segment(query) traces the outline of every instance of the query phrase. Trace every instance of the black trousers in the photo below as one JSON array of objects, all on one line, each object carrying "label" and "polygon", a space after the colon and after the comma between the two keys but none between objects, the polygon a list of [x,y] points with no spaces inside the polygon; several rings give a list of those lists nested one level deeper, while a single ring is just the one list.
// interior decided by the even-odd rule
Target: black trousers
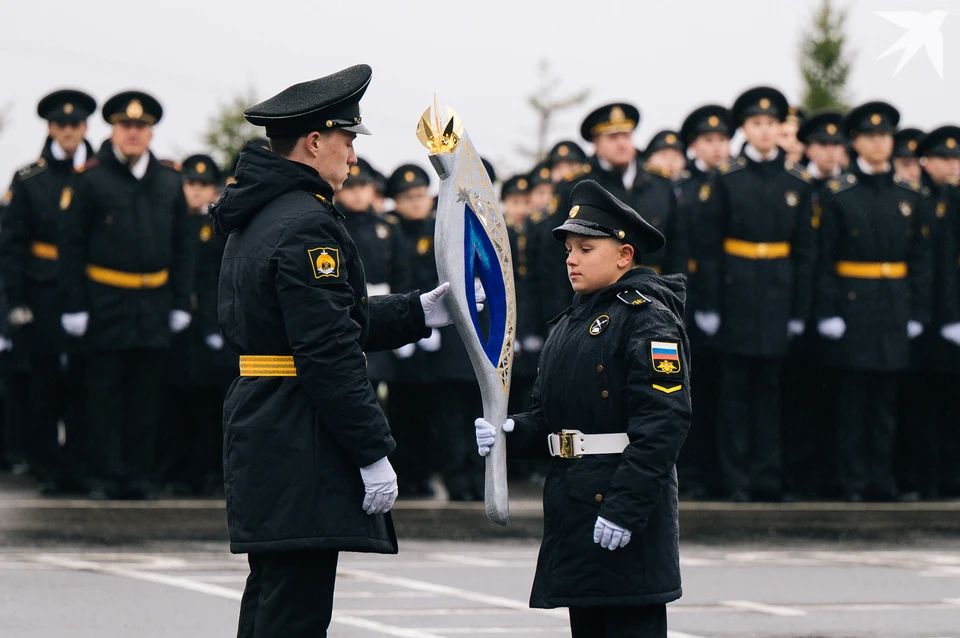
[{"label": "black trousers", "polygon": [[6,373],[4,379],[5,393],[4,408],[5,430],[4,453],[9,464],[14,465],[28,460],[28,432],[30,420],[29,409],[29,377],[26,372],[17,370]]},{"label": "black trousers", "polygon": [[253,553],[248,555],[250,570],[241,600],[238,633],[238,638],[325,638],[332,616],[338,552],[321,550],[295,550],[297,551]]},{"label": "black trousers", "polygon": [[728,354],[723,357],[721,373],[721,394],[717,432],[718,452],[723,486],[727,491],[743,490],[764,496],[774,497],[780,494],[782,465],[780,438],[780,375],[781,363],[779,359],[762,359]]},{"label": "black trousers", "polygon": [[835,483],[835,447],[836,425],[832,417],[835,412],[834,398],[826,389],[833,386],[834,372],[817,363],[787,359],[784,363],[782,374],[782,404],[781,408],[783,461],[784,465],[783,480],[785,491],[804,496],[837,496],[830,491]]},{"label": "black trousers", "polygon": [[213,386],[183,385],[185,386],[165,386],[162,391],[163,403],[161,410],[164,426],[157,431],[157,467],[162,482],[170,484],[181,484],[197,493],[203,491],[212,475],[222,475],[222,407],[226,389]]},{"label": "black trousers", "polygon": [[164,367],[164,352],[160,350],[91,351],[87,359],[88,412],[90,433],[88,450],[89,468],[91,480],[106,483],[146,483],[151,477],[154,460],[158,405]]},{"label": "black trousers", "polygon": [[667,638],[667,622],[666,605],[658,605],[627,607],[570,607],[569,612],[572,638]]},{"label": "black trousers", "polygon": [[37,478],[42,481],[57,480],[63,472],[58,435],[58,423],[63,413],[63,407],[66,397],[66,368],[62,365],[60,353],[33,352],[30,356],[30,367],[27,398],[30,421],[27,431],[27,450],[31,465]]},{"label": "black trousers", "polygon": [[389,383],[388,420],[392,434],[398,445],[390,460],[397,474],[400,494],[407,496],[422,496],[430,493],[429,483],[430,475],[440,467],[436,442],[431,433],[431,426],[436,420],[436,403],[439,397],[434,384],[408,383],[398,381]]},{"label": "black trousers", "polygon": [[476,435],[473,421],[482,415],[482,402],[479,387],[475,382],[449,382],[437,385],[435,400],[437,408],[437,416],[433,422],[435,427],[434,438],[441,446],[437,457],[443,479],[451,500],[458,501],[479,501],[484,499],[484,459],[477,454]]},{"label": "black trousers", "polygon": [[894,496],[896,487],[893,474],[893,451],[896,433],[896,417],[898,380],[897,373],[844,370],[839,386],[838,435],[838,479],[844,494],[865,493],[884,498]]},{"label": "black trousers", "polygon": [[691,426],[678,458],[677,469],[681,493],[685,494],[710,491],[716,484],[716,434],[721,384],[721,357],[714,349],[704,348],[699,351],[692,351],[691,378],[692,406],[693,410]]}]

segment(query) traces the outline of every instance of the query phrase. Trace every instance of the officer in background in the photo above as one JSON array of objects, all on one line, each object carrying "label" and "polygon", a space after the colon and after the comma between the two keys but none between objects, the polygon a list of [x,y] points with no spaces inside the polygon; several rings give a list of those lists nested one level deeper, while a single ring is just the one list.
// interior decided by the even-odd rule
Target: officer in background
[{"label": "officer in background", "polygon": [[657,169],[669,177],[670,181],[677,181],[683,176],[687,163],[686,148],[678,132],[670,130],[662,130],[655,134],[651,139],[644,153],[646,164]]},{"label": "officer in background", "polygon": [[583,150],[575,141],[563,140],[553,146],[548,155],[548,160],[551,172],[551,180],[556,184],[573,178],[580,174],[588,160],[587,156]]},{"label": "officer in background", "polygon": [[812,179],[806,171],[789,160],[777,144],[781,124],[787,114],[787,100],[780,91],[769,87],[756,87],[738,97],[731,110],[734,121],[742,128],[746,141],[739,158],[721,164],[708,200],[715,209],[704,218],[708,221],[696,231],[702,235],[703,246],[698,263],[704,270],[704,310],[693,313],[696,323],[707,335],[716,335],[718,347],[724,354],[721,377],[721,399],[717,434],[720,465],[724,488],[732,501],[781,499],[780,396],[781,361],[787,352],[790,339],[803,334],[811,298],[814,243],[811,203]]},{"label": "officer in background", "polygon": [[786,155],[786,159],[795,163],[803,162],[805,149],[803,143],[799,140],[798,133],[800,128],[806,119],[806,113],[800,108],[796,106],[789,106],[785,117],[780,128],[780,136],[778,142],[778,146],[784,150]]},{"label": "officer in background", "polygon": [[[9,309],[8,320],[17,360],[28,368],[28,380],[23,392],[13,391],[7,399],[15,404],[26,401],[25,406],[17,412],[27,419],[23,426],[28,459],[43,494],[54,494],[82,489],[82,444],[84,440],[82,405],[83,371],[80,367],[80,356],[67,359],[68,344],[59,320],[63,309],[59,286],[59,264],[60,222],[72,204],[77,173],[82,171],[93,150],[85,138],[88,117],[96,110],[96,101],[83,91],[59,90],[45,96],[38,104],[37,114],[48,122],[48,135],[38,160],[18,171],[13,180],[9,205],[4,212],[0,237],[0,275],[4,281]],[[66,427],[69,443],[64,459],[58,444],[58,423],[62,418]],[[9,379],[11,391],[19,387],[15,378]]]},{"label": "officer in background", "polygon": [[65,214],[59,254],[63,302],[62,326],[69,335],[83,339],[87,354],[89,453],[93,498],[153,498],[151,476],[165,352],[170,346],[172,334],[184,331],[192,320],[189,312],[194,276],[194,241],[179,173],[161,164],[148,149],[154,126],[162,116],[162,106],[152,95],[129,90],[111,97],[102,108],[103,117],[113,127],[109,138],[79,176],[72,204]]},{"label": "officer in background", "polygon": [[915,128],[905,128],[898,131],[894,137],[894,149],[892,158],[894,174],[907,182],[921,182],[922,173],[917,153],[919,142],[925,136],[922,130]]},{"label": "officer in background", "polygon": [[[335,196],[335,205],[344,216],[343,224],[356,245],[365,272],[368,298],[377,297],[408,289],[404,278],[409,275],[405,260],[406,250],[397,217],[390,215],[379,217],[373,206],[376,199],[376,173],[370,164],[362,158],[358,158],[357,163],[350,167],[350,173],[342,188]],[[367,373],[383,405],[387,395],[387,385],[394,380],[393,373],[394,354],[387,352],[367,354]]]},{"label": "officer in background", "polygon": [[848,501],[891,500],[897,495],[892,466],[895,431],[898,374],[909,367],[911,340],[919,337],[931,321],[931,256],[921,186],[894,176],[890,162],[899,112],[886,102],[869,102],[851,111],[845,121],[845,132],[852,140],[857,156],[852,170],[828,182],[823,194],[818,267],[817,331],[824,337],[824,364],[842,372],[837,377],[839,409],[836,415],[838,476],[843,495]]},{"label": "officer in background", "polygon": [[703,218],[709,211],[712,175],[718,166],[729,159],[730,139],[733,129],[728,108],[719,105],[709,104],[697,108],[685,118],[679,136],[693,156],[686,169],[685,174],[675,185],[678,225],[688,229],[689,251],[685,272],[688,278],[685,320],[690,341],[692,364],[691,368],[692,382],[697,388],[692,425],[678,462],[681,489],[684,498],[701,499],[716,491],[716,427],[720,385],[720,356],[713,338],[702,331],[692,319],[694,311],[701,310],[703,301],[702,280],[705,274],[699,262],[701,249],[699,228],[708,222]]},{"label": "officer in background", "polygon": [[529,211],[546,211],[549,207],[554,198],[555,190],[555,185],[552,179],[552,171],[548,160],[536,165],[530,172],[527,177],[528,183]]}]

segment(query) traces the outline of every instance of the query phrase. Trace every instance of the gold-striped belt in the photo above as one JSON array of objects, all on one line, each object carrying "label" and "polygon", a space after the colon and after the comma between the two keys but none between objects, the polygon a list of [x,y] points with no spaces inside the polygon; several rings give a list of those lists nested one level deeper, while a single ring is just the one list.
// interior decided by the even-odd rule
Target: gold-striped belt
[{"label": "gold-striped belt", "polygon": [[42,242],[33,242],[31,245],[31,251],[34,256],[41,259],[54,261],[58,259],[58,247],[54,244]]},{"label": "gold-striped belt", "polygon": [[241,355],[240,360],[240,376],[249,377],[297,377],[293,356],[259,355]]},{"label": "gold-striped belt", "polygon": [[151,273],[134,273],[118,271],[93,265],[87,265],[86,270],[88,278],[94,282],[113,287],[129,289],[152,289],[164,286],[169,281],[169,273],[167,269]]},{"label": "gold-striped belt", "polygon": [[838,261],[835,267],[836,274],[841,277],[864,279],[904,279],[908,274],[908,265],[904,262],[892,262],[888,263],[868,262]]},{"label": "gold-striped belt", "polygon": [[723,244],[724,253],[734,256],[756,260],[777,259],[789,257],[791,252],[791,245],[787,242],[759,243],[730,238],[725,238]]}]

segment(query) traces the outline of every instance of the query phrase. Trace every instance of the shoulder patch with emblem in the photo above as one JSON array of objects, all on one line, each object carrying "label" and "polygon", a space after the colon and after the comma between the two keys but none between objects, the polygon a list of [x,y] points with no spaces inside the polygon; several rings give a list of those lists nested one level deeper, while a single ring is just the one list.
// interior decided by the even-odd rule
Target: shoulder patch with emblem
[{"label": "shoulder patch with emblem", "polygon": [[681,373],[680,346],[678,341],[674,340],[650,340],[650,349],[651,363],[654,372],[661,375],[673,376]]},{"label": "shoulder patch with emblem", "polygon": [[340,266],[339,249],[332,247],[315,247],[307,250],[311,268],[314,279],[333,278],[338,278],[340,275]]},{"label": "shoulder patch with emblem", "polygon": [[630,290],[626,290],[618,294],[617,297],[621,302],[631,306],[639,306],[651,303],[651,300],[635,289]]},{"label": "shoulder patch with emblem", "polygon": [[21,180],[25,180],[35,176],[45,171],[48,166],[47,161],[41,157],[37,161],[18,170],[18,176]]},{"label": "shoulder patch with emblem", "polygon": [[742,156],[737,158],[731,158],[720,164],[717,168],[721,174],[728,174],[745,168],[747,164],[746,160]]},{"label": "shoulder patch with emblem", "polygon": [[661,177],[669,179],[670,175],[669,171],[653,165],[649,163],[644,163],[643,168],[646,172],[652,175]]},{"label": "shoulder patch with emblem", "polygon": [[786,163],[785,166],[787,173],[808,184],[813,182],[813,178],[807,170],[800,165],[790,161],[789,166]]},{"label": "shoulder patch with emblem", "polygon": [[592,321],[588,330],[590,335],[597,336],[604,332],[609,325],[610,321],[610,316],[606,314],[602,314]]},{"label": "shoulder patch with emblem", "polygon": [[900,178],[901,177],[894,177],[894,183],[906,190],[914,192],[919,193],[921,192],[923,188],[920,182],[916,182]]},{"label": "shoulder patch with emblem", "polygon": [[830,180],[827,184],[829,191],[834,194],[838,194],[851,188],[858,183],[856,176],[851,173],[847,173]]}]

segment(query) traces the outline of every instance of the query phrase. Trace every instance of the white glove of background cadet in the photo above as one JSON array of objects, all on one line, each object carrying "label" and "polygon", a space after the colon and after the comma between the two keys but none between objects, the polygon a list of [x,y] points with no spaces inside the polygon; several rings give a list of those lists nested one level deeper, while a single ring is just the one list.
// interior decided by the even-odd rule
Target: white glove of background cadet
[{"label": "white glove of background cadet", "polygon": [[169,315],[169,324],[170,330],[174,333],[179,333],[186,329],[190,325],[192,318],[188,312],[181,310],[172,310]]},{"label": "white glove of background cadet", "polygon": [[205,342],[207,346],[211,349],[215,351],[219,351],[223,349],[224,345],[224,341],[221,335],[216,333],[212,333],[205,337]]},{"label": "white glove of background cadet", "polygon": [[385,457],[368,466],[360,468],[361,475],[365,488],[365,496],[362,506],[365,512],[369,515],[385,513],[391,509],[397,498],[398,494],[397,476],[388,459]]},{"label": "white glove of background cadet", "polygon": [[428,352],[435,352],[439,350],[441,346],[441,335],[440,331],[432,328],[430,336],[422,339],[417,342],[417,345],[424,350]]},{"label": "white glove of background cadet", "polygon": [[533,353],[538,352],[542,349],[544,341],[543,338],[538,335],[528,335],[522,339],[522,346],[524,351]]},{"label": "white glove of background cadet", "polygon": [[402,346],[394,351],[395,355],[400,359],[407,359],[411,357],[415,352],[416,348],[416,344],[411,343],[406,345]]},{"label": "white glove of background cadet", "polygon": [[0,336],[0,352],[5,352],[10,350],[14,347],[12,341],[4,337]]},{"label": "white glove of background cadet", "polygon": [[918,337],[922,334],[924,329],[922,324],[918,321],[914,320],[909,320],[907,324],[907,333],[909,339],[914,339]]},{"label": "white glove of background cadet", "polygon": [[61,324],[65,332],[70,335],[76,337],[82,337],[87,330],[89,318],[89,312],[78,312],[76,313],[66,313],[61,315]]},{"label": "white glove of background cadet", "polygon": [[940,332],[942,338],[951,342],[956,345],[960,345],[960,322],[947,324],[941,327]]},{"label": "white glove of background cadet", "polygon": [[598,517],[594,529],[593,539],[595,543],[599,543],[601,547],[612,551],[618,548],[624,547],[631,541],[631,532],[601,517]]},{"label": "white glove of background cadet", "polygon": [[[432,328],[443,327],[454,323],[443,299],[449,288],[449,282],[444,282],[434,289],[421,295],[420,299],[424,314],[426,326]],[[480,282],[475,282],[476,309],[478,313],[482,311],[485,298],[485,293]]]},{"label": "white glove of background cadet", "polygon": [[21,306],[12,309],[8,315],[8,323],[13,327],[19,327],[33,322],[34,316],[31,309],[25,306]]},{"label": "white glove of background cadet", "polygon": [[805,322],[801,319],[790,319],[787,326],[788,328],[788,336],[791,338],[799,336],[803,334],[805,330]]},{"label": "white glove of background cadet", "polygon": [[[486,456],[495,442],[496,438],[496,428],[483,418],[478,418],[475,422],[476,436],[478,448],[478,452],[480,456]],[[502,430],[506,433],[511,433],[514,429],[514,421],[508,418],[502,426]]]},{"label": "white glove of background cadet", "polygon": [[840,317],[832,317],[819,320],[817,326],[818,331],[824,338],[832,340],[839,340],[845,334],[846,328],[845,321]]},{"label": "white glove of background cadet", "polygon": [[709,312],[695,311],[694,316],[695,322],[702,332],[703,332],[709,336],[712,336],[716,334],[720,326],[720,317],[718,312]]}]

